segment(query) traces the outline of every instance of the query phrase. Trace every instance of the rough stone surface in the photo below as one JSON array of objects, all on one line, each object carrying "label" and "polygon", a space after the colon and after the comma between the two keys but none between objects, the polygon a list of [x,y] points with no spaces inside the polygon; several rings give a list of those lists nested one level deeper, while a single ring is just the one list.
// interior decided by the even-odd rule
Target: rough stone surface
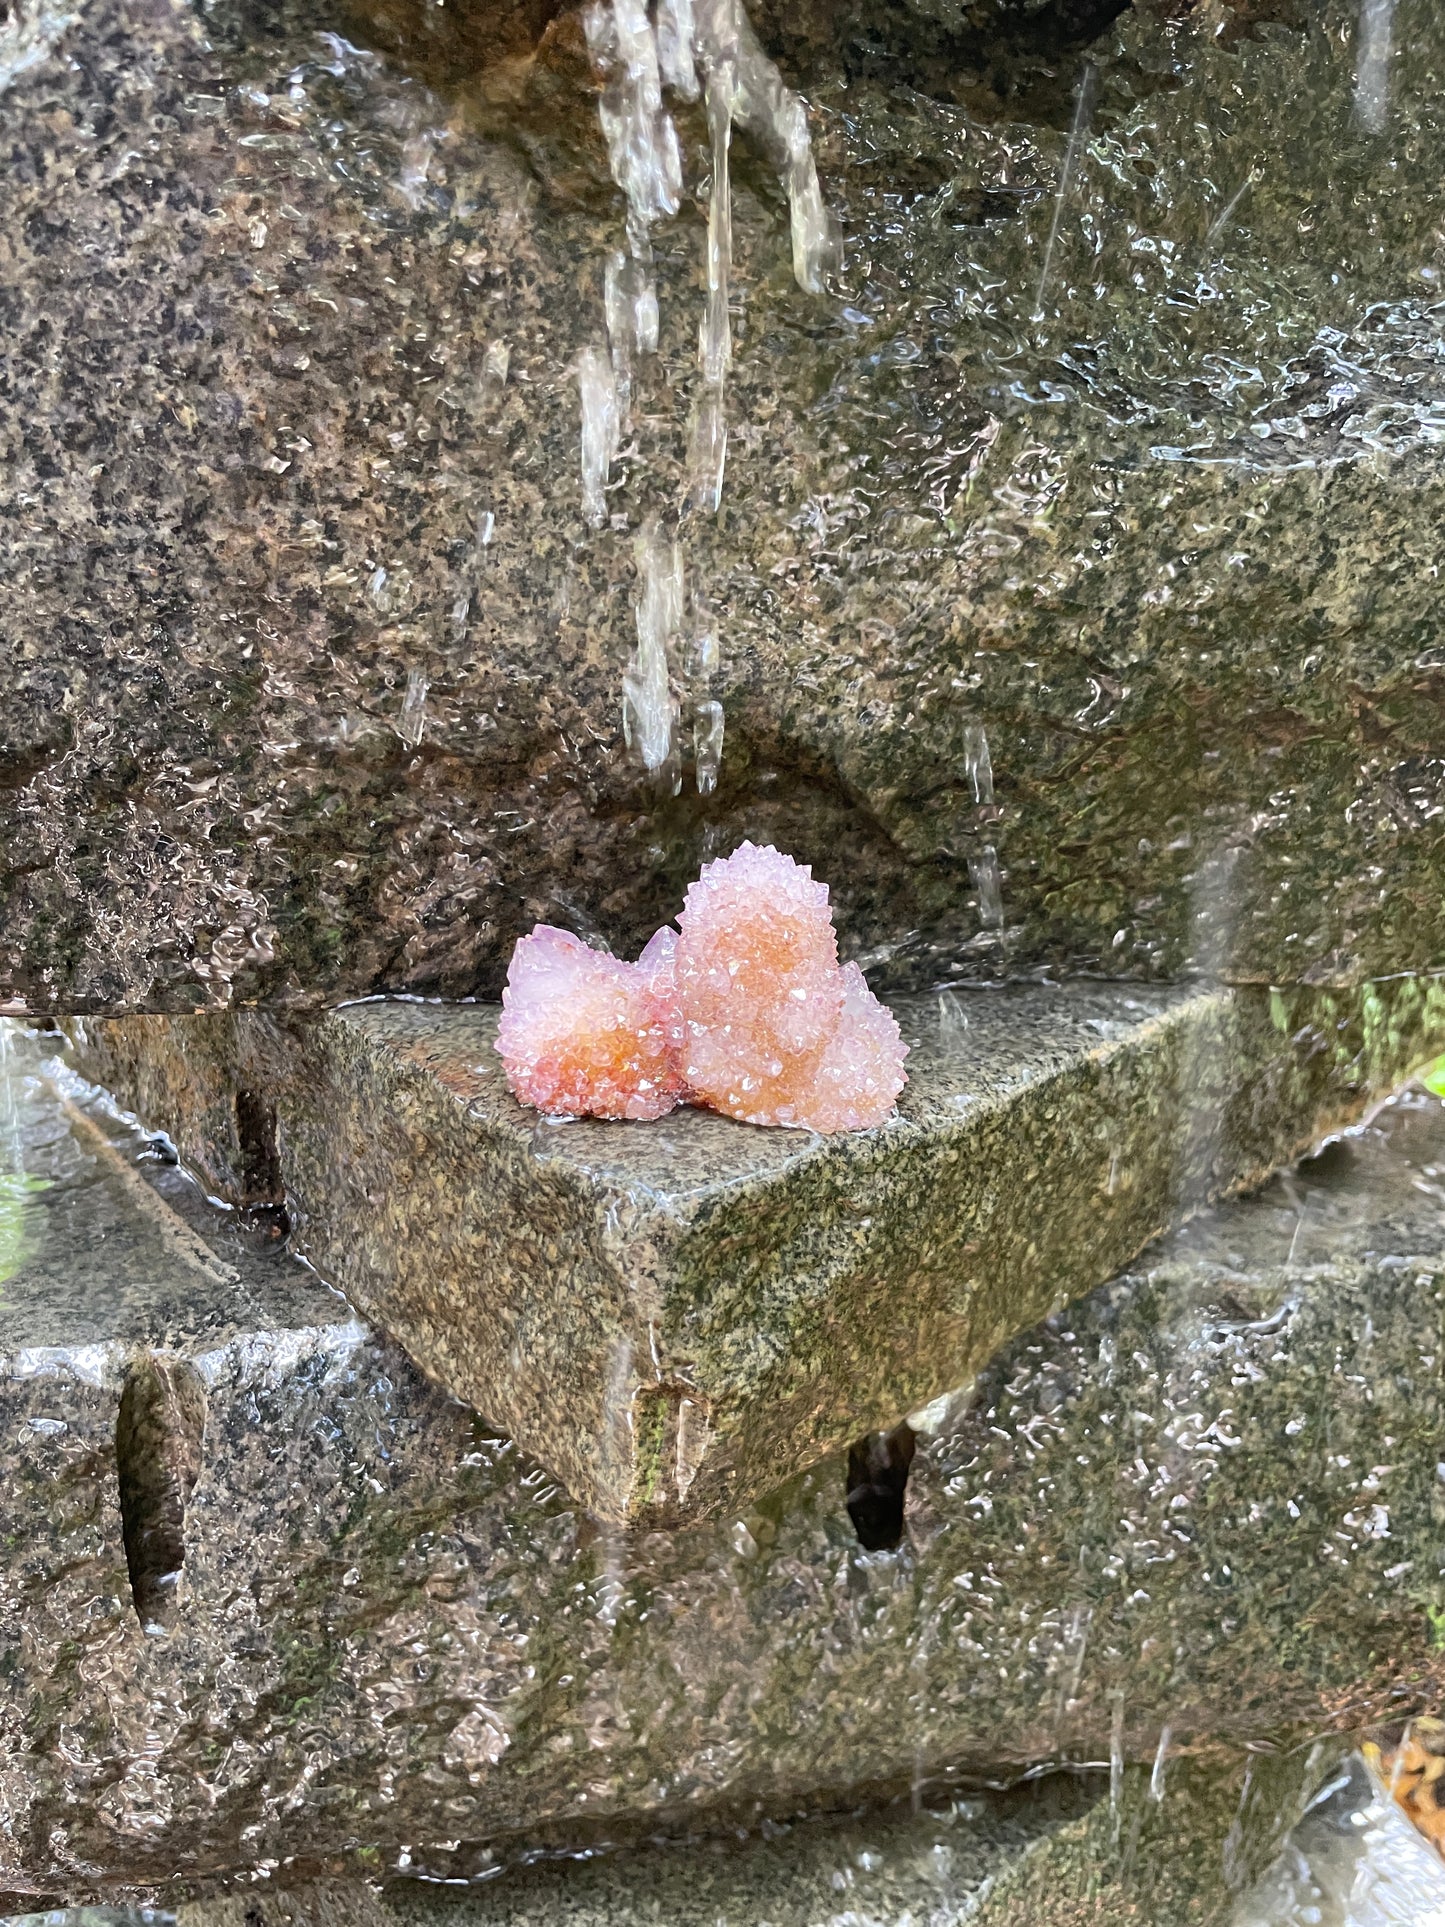
[{"label": "rough stone surface", "polygon": [[[524,1454],[442,1395],[283,1256],[246,1259],[234,1230],[217,1253],[237,1276],[229,1291],[177,1261],[174,1242],[124,1265],[125,1238],[151,1238],[154,1219],[83,1164],[60,1128],[34,1120],[29,1163],[51,1183],[25,1201],[31,1255],[5,1279],[0,1444],[7,1507],[0,1559],[0,1891],[69,1897],[182,1886],[274,1861],[292,1882],[336,1873],[478,1875],[525,1846],[579,1847],[660,1829],[701,1830],[960,1777],[1003,1780],[1039,1764],[1152,1760],[1203,1746],[1266,1746],[1414,1712],[1441,1692],[1441,1358],[1445,1305],[1438,1170],[1445,1161],[1445,1110],[1420,1094],[1257,1195],[1204,1217],[1146,1264],[1009,1344],[913,1459],[904,1542],[895,1553],[861,1553],[845,1511],[845,1464],[832,1460],[738,1516],[672,1533],[599,1533]],[[131,1596],[115,1458],[119,1407],[133,1362],[158,1348],[202,1377],[208,1406],[171,1628],[146,1635]],[[173,1206],[204,1214],[196,1187],[149,1161]]]},{"label": "rough stone surface", "polygon": [[940,1927],[971,1918],[993,1882],[1056,1830],[1074,1820],[1100,1797],[1097,1775],[1050,1781],[1004,1795],[978,1795],[935,1812],[912,1813],[906,1805],[769,1828],[766,1835],[670,1843],[638,1852],[542,1863],[513,1870],[471,1892],[396,1882],[379,1896],[356,1883],[313,1886],[293,1893],[249,1893],[185,1904],[178,1909],[177,1927],[435,1927],[756,1927],[824,1927],[840,1917],[897,1927],[919,1917]]},{"label": "rough stone surface", "polygon": [[1280,1757],[1218,1756],[1177,1761],[1165,1775],[1127,1767],[1111,1783],[1100,1774],[1054,1775],[999,1794],[980,1790],[933,1810],[894,1805],[765,1828],[755,1833],[654,1844],[640,1850],[535,1862],[474,1886],[392,1882],[380,1891],[353,1879],[288,1885],[249,1880],[236,1892],[184,1903],[173,1913],[81,1909],[5,1922],[2,1927],[554,1927],[966,1927],[1293,1927],[1354,1918],[1347,1909],[1367,1897],[1381,1923],[1426,1927],[1445,1898],[1445,1863],[1389,1802],[1349,1744],[1326,1742]]},{"label": "rough stone surface", "polygon": [[966,1927],[1314,1927],[1345,1918],[1351,1901],[1367,1896],[1381,1921],[1425,1927],[1445,1897],[1445,1864],[1389,1803],[1349,1745],[1325,1742],[1280,1758],[1227,1756],[1177,1761],[1164,1776],[1126,1767],[1111,1786],[1102,1774],[1055,1775],[1000,1794],[980,1790],[932,1810],[893,1804],[716,1839],[696,1838],[616,1853],[535,1862],[470,1888],[395,1881],[380,1891],[353,1879],[287,1885],[249,1880],[236,1892],[182,1903],[175,1913],[81,1909],[5,1922],[2,1927],[555,1927]]},{"label": "rough stone surface", "polygon": [[[878,1131],[830,1138],[754,1128],[691,1110],[648,1124],[540,1119],[510,1096],[494,1047],[495,1010],[374,1001],[291,1030],[260,1014],[74,1021],[83,1068],[153,1127],[167,1130],[215,1190],[239,1203],[253,1195],[252,1171],[273,1168],[292,1215],[297,1250],[402,1342],[423,1368],[535,1456],[599,1517],[661,1524],[748,1505],[797,1471],[965,1380],[1013,1333],[1105,1278],[1148,1240],[1209,1197],[1257,1182],[1319,1135],[1352,1118],[1445,1044],[1445,985],[1402,979],[1356,993],[1038,988],[953,994],[901,1009],[912,1069],[896,1117]],[[253,1137],[256,1117],[270,1119],[275,1149]]]},{"label": "rough stone surface", "polygon": [[[945,81],[932,43],[911,66],[906,28],[937,8],[902,10],[887,72],[858,71],[848,52],[807,52],[815,143],[850,261],[837,291],[813,300],[792,286],[777,184],[744,137],[737,142],[734,421],[722,515],[684,531],[690,567],[716,618],[727,736],[718,794],[656,803],[621,746],[618,693],[632,642],[635,530],[679,501],[701,299],[703,221],[696,197],[656,236],[664,334],[598,535],[581,519],[575,357],[602,335],[602,264],[622,233],[575,31],[558,19],[537,55],[447,97],[343,39],[362,30],[306,0],[91,0],[53,54],[9,83],[0,171],[0,441],[10,498],[0,533],[0,989],[38,1007],[113,1011],[394,990],[495,996],[514,938],[538,919],[599,927],[628,953],[675,908],[700,859],[750,834],[813,862],[839,903],[845,955],[882,948],[899,976],[995,975],[1047,959],[1109,973],[1342,982],[1445,958],[1440,865],[1445,726],[1434,575],[1442,513],[1440,244],[1432,187],[1442,171],[1445,15],[1413,6],[1382,133],[1353,118],[1354,4],[1336,0],[1303,23],[1224,33],[1219,9],[1131,10],[1092,48],[1094,117],[1061,181],[1074,64],[1043,61],[1040,98],[991,96],[987,49]],[[681,116],[690,195],[705,175],[701,119]]]}]

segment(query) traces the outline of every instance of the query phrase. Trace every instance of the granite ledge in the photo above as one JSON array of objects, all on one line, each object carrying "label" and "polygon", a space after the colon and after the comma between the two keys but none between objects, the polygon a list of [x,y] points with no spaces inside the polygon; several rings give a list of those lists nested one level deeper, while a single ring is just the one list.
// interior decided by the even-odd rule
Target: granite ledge
[{"label": "granite ledge", "polygon": [[184,1018],[71,1019],[78,1068],[175,1141],[212,1188],[239,1204],[285,1196],[295,1248],[401,1342],[428,1374],[515,1439],[603,1521],[667,1525],[744,1506],[798,1471],[965,1381],[1010,1335],[1107,1278],[1153,1237],[1209,1200],[1256,1183],[1323,1133],[1349,1122],[1445,1044],[1445,989],[1439,979],[1404,977],[1349,991],[1071,984],[939,996],[898,1007],[914,1052],[896,1117],[877,1131],[834,1137],[759,1129],[690,1109],[653,1124],[545,1120],[514,1101],[493,1048],[495,1009],[404,1000],[373,1000],[303,1023],[249,1010]]}]

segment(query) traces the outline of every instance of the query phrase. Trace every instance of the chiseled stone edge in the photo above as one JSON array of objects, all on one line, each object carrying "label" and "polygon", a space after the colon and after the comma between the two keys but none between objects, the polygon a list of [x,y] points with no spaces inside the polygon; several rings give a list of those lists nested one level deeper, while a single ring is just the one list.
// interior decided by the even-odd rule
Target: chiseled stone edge
[{"label": "chiseled stone edge", "polygon": [[583,1157],[539,1152],[527,1114],[489,1098],[476,1037],[453,1069],[423,1023],[484,1022],[481,1010],[376,1003],[293,1026],[259,1012],[69,1022],[80,1068],[173,1138],[212,1186],[238,1201],[253,1193],[258,1151],[238,1134],[238,1110],[277,1119],[274,1153],[301,1252],[403,1343],[424,1370],[515,1438],[601,1519],[663,1526],[745,1505],[808,1465],[964,1381],[1013,1334],[1112,1275],[1152,1238],[1210,1200],[1253,1185],[1324,1133],[1347,1124],[1445,1046],[1445,979],[1404,976],[1349,990],[1202,987],[981,1104],[933,1108],[909,1126],[822,1141],[747,1178],[666,1195],[644,1182],[600,1178]]}]

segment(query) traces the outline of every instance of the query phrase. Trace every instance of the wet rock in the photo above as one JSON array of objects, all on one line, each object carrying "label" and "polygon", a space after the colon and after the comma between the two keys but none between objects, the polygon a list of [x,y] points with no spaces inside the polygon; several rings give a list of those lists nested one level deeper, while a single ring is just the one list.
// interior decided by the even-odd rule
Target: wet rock
[{"label": "wet rock", "polygon": [[[919,1445],[908,1478],[906,1532],[896,1552],[863,1552],[846,1511],[846,1458],[829,1461],[734,1517],[668,1534],[598,1532],[529,1458],[436,1390],[276,1249],[247,1261],[234,1228],[211,1232],[236,1280],[226,1292],[180,1263],[120,1177],[86,1177],[62,1131],[33,1132],[32,1167],[51,1182],[26,1203],[32,1256],[5,1280],[0,1318],[0,1445],[8,1510],[0,1558],[0,1878],[6,1890],[68,1895],[177,1886],[276,1861],[291,1884],[340,1873],[480,1876],[525,1845],[578,1847],[664,1830],[704,1830],[854,1799],[1109,1757],[1169,1776],[1198,1748],[1289,1746],[1295,1737],[1401,1719],[1441,1692],[1440,1351],[1445,1340],[1440,1101],[1419,1094],[1395,1102],[1323,1172],[1303,1166],[1257,1195],[1202,1218],[1144,1265],[1012,1341]],[[146,1632],[130,1594],[114,1442],[126,1368],[141,1347],[190,1363],[207,1389],[201,1465],[184,1510],[184,1556],[170,1628]],[[213,1222],[179,1170],[149,1164],[170,1218]]]},{"label": "wet rock", "polygon": [[[913,1054],[897,1116],[877,1131],[836,1136],[758,1129],[693,1109],[645,1124],[543,1118],[511,1097],[495,1050],[496,1010],[375,1001],[290,1030],[259,1014],[72,1022],[83,1070],[179,1144],[213,1190],[239,1204],[253,1197],[248,1172],[274,1169],[298,1250],[400,1341],[426,1372],[512,1437],[599,1518],[660,1525],[747,1506],[788,1477],[966,1380],[1011,1334],[1105,1278],[1147,1241],[1209,1198],[1258,1182],[1322,1133],[1349,1121],[1445,1044],[1445,999],[1433,980],[1401,979],[1358,996],[1347,993],[1041,988],[954,994],[898,1009]],[[249,1143],[242,1125],[264,1112],[275,1132],[263,1149]]]},{"label": "wet rock", "polygon": [[620,741],[620,682],[633,650],[634,534],[681,499],[702,277],[702,121],[680,114],[689,202],[656,232],[663,349],[637,376],[634,425],[595,535],[582,518],[576,357],[603,338],[603,264],[623,231],[579,54],[555,22],[543,52],[445,97],[359,44],[353,16],[231,0],[91,0],[55,52],[9,80],[0,186],[0,306],[8,343],[0,432],[13,503],[0,536],[0,989],[42,1009],[184,1009],[234,998],[310,1002],[380,989],[495,996],[514,938],[540,916],[635,947],[676,905],[699,860],[749,836],[790,849],[833,886],[847,954],[882,950],[898,981],[1007,974],[1039,962],[1147,977],[1195,966],[1240,980],[1350,982],[1445,956],[1439,872],[1445,718],[1432,612],[1441,505],[1437,180],[1445,26],[1421,8],[1379,132],[1355,114],[1353,7],[1219,35],[1215,10],[1124,15],[1089,49],[1088,126],[1061,178],[1078,69],[1053,57],[1047,98],[906,67],[850,74],[825,47],[809,72],[815,146],[849,259],[835,292],[808,298],[789,279],[785,215],[766,159],[736,142],[733,420],[721,514],[684,529],[689,574],[714,618],[726,739],[717,793],[657,799]]}]

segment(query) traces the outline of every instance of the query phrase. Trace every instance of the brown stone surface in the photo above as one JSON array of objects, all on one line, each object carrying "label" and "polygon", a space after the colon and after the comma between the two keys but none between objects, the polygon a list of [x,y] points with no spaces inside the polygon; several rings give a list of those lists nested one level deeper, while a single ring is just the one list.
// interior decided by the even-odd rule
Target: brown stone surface
[{"label": "brown stone surface", "polygon": [[[1349,1121],[1445,1044],[1445,990],[1436,980],[1401,979],[1353,993],[1130,989],[1087,985],[953,993],[898,1009],[914,1053],[897,1116],[879,1130],[832,1137],[757,1128],[692,1109],[647,1124],[541,1118],[510,1096],[494,1049],[495,1011],[412,1002],[368,1002],[292,1028],[260,1014],[72,1021],[82,1068],[175,1142],[215,1189],[239,1203],[254,1199],[253,1170],[274,1168],[292,1213],[295,1247],[401,1342],[424,1369],[539,1459],[586,1506],[604,1519],[664,1524],[747,1505],[798,1471],[965,1380],[1013,1333],[1104,1279],[1148,1240],[1211,1197],[1257,1183],[1323,1132]],[[259,1118],[274,1122],[274,1146],[251,1138]]]},{"label": "brown stone surface", "polygon": [[[1392,1105],[1366,1132],[1196,1224],[1145,1263],[1008,1344],[914,1456],[899,1549],[864,1553],[847,1518],[844,1461],[829,1460],[743,1513],[668,1533],[599,1532],[534,1461],[431,1385],[300,1266],[255,1252],[185,1175],[75,1094],[131,1161],[101,1161],[34,1089],[22,1108],[28,1171],[22,1264],[9,1252],[0,1306],[0,1893],[176,1892],[269,1865],[277,1885],[337,1874],[476,1877],[530,1850],[728,1826],[969,1779],[1009,1780],[1036,1766],[1121,1757],[1148,1772],[1166,1725],[1172,1750],[1231,1748],[1268,1749],[1439,1706],[1441,1355],[1445,1334],[1441,1204],[1429,1172],[1445,1162],[1445,1112],[1421,1093]],[[207,1399],[199,1471],[184,1510],[184,1557],[171,1627],[147,1635],[130,1589],[117,1440],[127,1378],[152,1353],[194,1369]],[[186,1255],[200,1231],[224,1279]]]},{"label": "brown stone surface", "polygon": [[[810,300],[791,283],[777,184],[746,136],[737,141],[733,435],[722,516],[684,530],[691,571],[717,619],[727,739],[718,794],[657,803],[619,738],[620,677],[633,645],[634,537],[647,513],[675,517],[693,386],[703,249],[701,121],[680,115],[690,199],[656,237],[664,334],[598,534],[580,516],[576,353],[602,335],[602,264],[623,233],[577,51],[560,44],[464,94],[439,94],[356,43],[352,17],[278,0],[90,0],[53,55],[10,81],[0,142],[0,458],[7,480],[0,565],[0,993],[62,1010],[188,1009],[229,999],[314,1003],[378,989],[495,996],[512,940],[541,915],[633,946],[676,907],[701,858],[752,834],[815,862],[836,893],[846,952],[886,951],[900,980],[1000,975],[1044,960],[1111,974],[1343,982],[1445,958],[1440,862],[1445,714],[1433,612],[1441,508],[1437,181],[1445,74],[1441,16],[1422,17],[1379,137],[1353,127],[1352,8],[1239,38],[1205,8],[1172,22],[1130,11],[1096,46],[1095,122],[1058,201],[1074,56],[1045,92],[952,98],[928,64],[850,75],[821,55],[809,78],[819,160],[850,262],[835,292]],[[1001,863],[1002,934],[991,917],[989,847]]]}]

